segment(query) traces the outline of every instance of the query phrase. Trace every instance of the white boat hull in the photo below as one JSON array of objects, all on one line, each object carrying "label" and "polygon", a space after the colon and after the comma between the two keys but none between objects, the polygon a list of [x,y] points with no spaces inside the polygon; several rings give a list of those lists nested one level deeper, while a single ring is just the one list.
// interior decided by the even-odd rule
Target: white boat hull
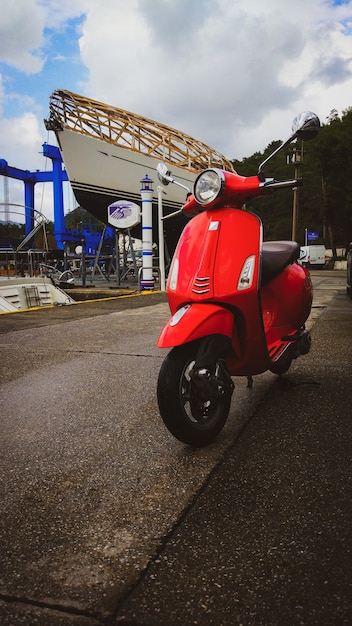
[{"label": "white boat hull", "polygon": [[[109,144],[102,140],[75,132],[68,129],[56,132],[62,156],[74,194],[79,205],[91,213],[101,221],[107,224],[108,212],[108,206],[115,201],[123,199],[141,205],[140,182],[147,174],[153,181],[153,240],[158,241],[157,226],[157,189],[160,184],[157,178],[156,169],[159,160],[147,155],[123,148],[118,145]],[[163,210],[165,215],[178,210],[184,203],[186,199],[186,192],[172,183],[165,188],[166,193],[163,197]],[[166,235],[169,241],[170,254],[176,244],[181,229],[186,222],[185,217],[181,216],[165,222]],[[172,173],[176,180],[192,189],[196,175],[184,169],[173,167]],[[141,232],[141,226],[132,229],[132,235],[140,238]]]},{"label": "white boat hull", "polygon": [[[153,241],[158,242],[157,215],[157,189],[159,185],[155,171],[159,161],[165,162],[176,180],[191,190],[196,176],[207,167],[216,167],[233,172],[232,163],[215,149],[177,129],[125,110],[66,90],[58,89],[50,95],[50,115],[45,121],[46,128],[55,133],[75,196],[79,204],[103,222],[108,222],[107,207],[117,200],[126,200],[136,204],[141,204],[140,188],[142,179],[147,175],[154,183],[153,210]],[[186,198],[185,191],[174,185],[169,185],[163,199],[163,211],[166,216],[180,209]],[[184,216],[164,221],[164,237],[171,254],[176,244],[182,228],[187,221]],[[141,226],[132,228],[132,235],[140,238]]]}]

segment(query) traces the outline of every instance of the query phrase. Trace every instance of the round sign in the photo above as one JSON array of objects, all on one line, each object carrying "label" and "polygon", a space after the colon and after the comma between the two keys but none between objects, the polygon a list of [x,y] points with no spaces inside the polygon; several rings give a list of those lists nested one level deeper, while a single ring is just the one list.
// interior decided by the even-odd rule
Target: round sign
[{"label": "round sign", "polygon": [[123,200],[115,200],[112,204],[108,206],[108,223],[118,229],[126,229],[131,228],[138,224],[141,218],[140,215],[141,211],[140,207],[136,204],[129,201]]}]

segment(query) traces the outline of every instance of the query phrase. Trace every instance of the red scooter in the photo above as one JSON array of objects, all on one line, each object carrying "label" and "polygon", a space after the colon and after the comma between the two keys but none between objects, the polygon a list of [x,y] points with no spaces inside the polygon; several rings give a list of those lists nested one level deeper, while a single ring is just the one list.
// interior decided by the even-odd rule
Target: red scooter
[{"label": "red scooter", "polygon": [[[231,376],[246,376],[251,387],[254,375],[270,370],[279,376],[288,370],[293,359],[309,352],[311,339],[304,325],[310,313],[312,301],[312,284],[308,271],[296,262],[300,255],[300,245],[292,241],[263,242],[261,219],[243,209],[247,200],[269,194],[278,189],[298,187],[300,179],[280,181],[264,177],[263,167],[277,152],[297,138],[304,140],[314,138],[320,127],[319,119],[312,112],[304,112],[294,119],[291,136],[261,164],[257,175],[245,177],[215,168],[206,169],[196,177],[193,189],[181,211],[191,218],[183,230],[173,257],[168,278],[167,293],[172,316],[163,329],[157,343],[158,347],[172,349],[165,358],[159,374],[157,392],[160,414],[167,428],[179,440],[192,446],[199,447],[211,443],[223,427],[228,416],[234,386]],[[177,184],[165,164],[160,163],[157,168],[159,180],[165,185],[171,182]]]}]

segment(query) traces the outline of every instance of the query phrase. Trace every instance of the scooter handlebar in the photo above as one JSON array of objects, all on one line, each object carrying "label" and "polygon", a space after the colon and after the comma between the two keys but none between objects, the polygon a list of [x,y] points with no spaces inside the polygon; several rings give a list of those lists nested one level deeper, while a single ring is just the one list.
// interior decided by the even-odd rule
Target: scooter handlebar
[{"label": "scooter handlebar", "polygon": [[276,181],[272,179],[267,182],[264,182],[263,186],[267,189],[273,189],[292,188],[302,186],[303,182],[303,178],[299,178],[297,179],[293,179],[285,181]]},{"label": "scooter handlebar", "polygon": [[224,187],[218,194],[210,205],[202,205],[197,202],[194,195],[189,196],[182,210],[188,217],[193,217],[200,212],[207,209],[208,207],[216,208],[220,206],[233,206],[233,208],[240,208],[250,199],[268,194],[278,189],[289,188],[294,188],[302,185],[302,179],[300,178],[283,181],[279,181],[272,178],[266,178],[258,176],[245,177],[222,170],[221,177]]}]

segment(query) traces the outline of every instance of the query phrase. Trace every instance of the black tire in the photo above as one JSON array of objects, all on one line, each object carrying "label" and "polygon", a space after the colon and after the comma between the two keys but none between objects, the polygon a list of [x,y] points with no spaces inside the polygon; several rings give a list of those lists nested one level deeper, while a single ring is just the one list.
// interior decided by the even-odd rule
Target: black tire
[{"label": "black tire", "polygon": [[170,432],[180,441],[193,447],[202,447],[211,443],[222,429],[228,417],[231,402],[232,388],[226,385],[226,392],[220,397],[211,397],[207,398],[201,397],[199,390],[191,379],[189,373],[195,361],[198,343],[193,342],[172,349],[163,362],[159,375],[157,386],[157,394],[160,413],[163,421]]}]

